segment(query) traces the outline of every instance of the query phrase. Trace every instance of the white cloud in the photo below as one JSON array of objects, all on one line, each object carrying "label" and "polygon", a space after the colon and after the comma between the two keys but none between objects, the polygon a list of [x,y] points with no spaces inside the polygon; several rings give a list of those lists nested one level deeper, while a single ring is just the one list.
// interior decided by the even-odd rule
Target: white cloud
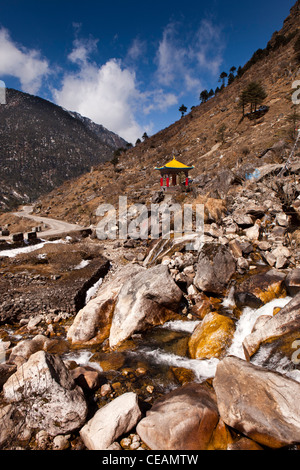
[{"label": "white cloud", "polygon": [[147,46],[145,41],[140,40],[139,38],[135,38],[132,43],[128,51],[127,55],[127,59],[135,61],[141,58],[145,58]]},{"label": "white cloud", "polygon": [[99,66],[95,63],[89,62],[88,57],[90,53],[94,50],[96,42],[74,40],[74,49],[68,59],[80,66],[77,72],[66,72],[63,78],[61,89],[53,89],[53,96],[56,103],[71,111],[75,111],[97,123],[101,124],[110,130],[116,133],[128,141],[134,143],[138,137],[142,135],[144,131],[137,122],[134,115],[134,110],[137,102],[141,97],[136,82],[136,77],[134,72],[128,69],[123,68],[121,62],[115,59],[110,59],[103,65]]},{"label": "white cloud", "polygon": [[172,84],[176,78],[179,74],[183,64],[182,63],[185,53],[184,49],[178,45],[175,41],[175,24],[169,24],[165,29],[163,33],[163,37],[159,44],[156,59],[158,66],[157,73],[158,79],[161,84],[166,86]]},{"label": "white cloud", "polygon": [[146,93],[147,97],[147,101],[144,106],[143,109],[144,114],[148,114],[152,111],[157,110],[163,112],[173,105],[178,104],[178,97],[173,93],[165,93],[162,89],[158,89],[151,92]]},{"label": "white cloud", "polygon": [[90,38],[91,39],[75,39],[73,43],[74,47],[72,51],[68,56],[68,59],[75,64],[79,65],[86,64],[88,60],[91,53],[97,50],[97,45],[98,41],[99,40]]},{"label": "white cloud", "polygon": [[195,46],[192,52],[192,56],[196,57],[198,62],[199,66],[206,69],[213,75],[217,75],[223,60],[222,58],[222,54],[224,47],[224,42],[221,36],[221,31],[219,27],[215,25],[213,25],[211,21],[204,19],[201,23],[195,37]]},{"label": "white cloud", "polygon": [[165,86],[176,86],[184,88],[188,91],[199,91],[201,88],[201,75],[208,72],[214,76],[216,76],[222,61],[223,44],[220,29],[208,20],[202,20],[197,31],[184,36],[180,35],[180,29],[182,25],[179,23],[170,23],[165,29],[156,54],[157,76],[159,83]]},{"label": "white cloud", "polygon": [[[101,66],[90,61],[89,55],[96,50],[97,40],[82,40],[76,39],[73,44],[74,48],[67,58],[78,66],[78,70],[74,72],[66,72],[63,77],[61,87],[52,91],[54,100],[59,105],[71,111],[75,111],[114,132],[130,142],[135,143],[137,139],[141,137],[144,132],[149,132],[154,125],[149,123],[142,127],[135,117],[138,112],[142,112],[146,115],[153,111],[163,111],[178,102],[176,95],[170,92],[164,92],[161,88],[140,92],[135,70],[122,64],[121,60],[112,58]],[[145,44],[138,40],[134,40],[126,58],[131,57],[137,59],[144,50]]]},{"label": "white cloud", "polygon": [[4,28],[0,28],[0,76],[12,76],[19,79],[23,91],[33,94],[36,94],[39,90],[41,86],[43,78],[49,74],[49,65],[47,59],[42,59],[39,51],[32,49],[27,49],[14,43],[10,37],[9,32]]}]

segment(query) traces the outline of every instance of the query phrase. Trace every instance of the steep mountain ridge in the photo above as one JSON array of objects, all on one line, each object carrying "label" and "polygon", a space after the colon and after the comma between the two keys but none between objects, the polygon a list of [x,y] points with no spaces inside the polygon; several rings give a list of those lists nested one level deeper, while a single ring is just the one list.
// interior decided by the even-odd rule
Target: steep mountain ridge
[{"label": "steep mountain ridge", "polygon": [[97,165],[111,159],[115,150],[127,144],[122,138],[78,114],[72,113],[44,99],[17,91],[9,88],[6,94],[6,104],[0,106],[0,177],[1,181],[0,198],[0,208],[8,209],[25,201],[29,202],[61,185],[64,181],[78,176],[90,170],[93,165]]}]

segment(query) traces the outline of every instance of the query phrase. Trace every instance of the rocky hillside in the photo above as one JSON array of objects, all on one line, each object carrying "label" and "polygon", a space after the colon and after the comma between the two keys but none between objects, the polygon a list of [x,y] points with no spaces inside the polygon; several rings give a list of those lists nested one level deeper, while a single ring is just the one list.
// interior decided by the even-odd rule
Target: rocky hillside
[{"label": "rocky hillside", "polygon": [[125,145],[125,141],[110,131],[77,114],[71,113],[43,99],[8,88],[6,97],[7,104],[0,107],[0,146],[1,150],[0,171],[1,186],[0,193],[0,208],[5,210],[24,202],[28,202],[62,184],[67,179],[72,179],[90,170],[93,165],[97,165],[111,159],[115,150]]},{"label": "rocky hillside", "polygon": [[[283,162],[289,153],[294,141],[292,133],[294,126],[289,117],[294,111],[292,100],[292,83],[299,78],[299,64],[295,50],[295,45],[299,35],[299,2],[297,1],[281,30],[273,35],[265,49],[256,52],[233,82],[212,98],[191,110],[186,116],[121,155],[117,164],[107,163],[103,166],[95,168],[93,173],[85,174],[74,182],[70,182],[39,201],[38,210],[56,217],[65,218],[73,222],[89,223],[98,205],[103,202],[116,203],[120,194],[127,194],[132,202],[149,202],[154,191],[159,189],[159,176],[154,168],[168,162],[175,153],[179,160],[188,165],[192,164],[196,167],[191,173],[194,183],[193,191],[197,194],[210,194],[216,197],[224,197],[228,190],[236,190],[230,184],[227,188],[220,184],[220,179],[237,183],[243,180],[257,168],[266,164]],[[253,81],[260,82],[268,95],[263,104],[269,108],[266,113],[256,116],[256,119],[242,118],[242,110],[238,105],[240,93]],[[220,126],[224,126],[224,135],[220,136]],[[185,198],[181,194],[180,202]]]}]

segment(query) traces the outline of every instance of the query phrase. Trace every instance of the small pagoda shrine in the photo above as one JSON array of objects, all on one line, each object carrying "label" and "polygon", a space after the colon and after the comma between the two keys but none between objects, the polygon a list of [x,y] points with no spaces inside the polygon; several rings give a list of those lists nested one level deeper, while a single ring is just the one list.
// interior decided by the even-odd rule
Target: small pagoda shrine
[{"label": "small pagoda shrine", "polygon": [[154,168],[159,171],[161,175],[160,182],[160,186],[169,188],[171,186],[175,186],[181,183],[181,176],[183,175],[185,178],[185,186],[187,187],[189,183],[188,172],[194,168],[194,166],[187,166],[177,160],[173,156],[173,159],[162,167]]}]

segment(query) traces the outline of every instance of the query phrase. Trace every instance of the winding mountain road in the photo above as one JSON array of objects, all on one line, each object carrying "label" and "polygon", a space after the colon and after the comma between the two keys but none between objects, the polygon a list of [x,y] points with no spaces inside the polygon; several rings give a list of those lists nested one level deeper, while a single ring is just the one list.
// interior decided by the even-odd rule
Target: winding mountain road
[{"label": "winding mountain road", "polygon": [[38,224],[44,224],[50,227],[44,231],[39,233],[44,237],[53,236],[57,236],[61,234],[65,234],[67,232],[78,231],[83,230],[87,228],[77,224],[71,224],[64,221],[59,220],[46,217],[42,217],[38,216],[32,214],[33,206],[23,206],[22,210],[17,212],[12,213],[16,216],[28,218],[32,220]]}]

